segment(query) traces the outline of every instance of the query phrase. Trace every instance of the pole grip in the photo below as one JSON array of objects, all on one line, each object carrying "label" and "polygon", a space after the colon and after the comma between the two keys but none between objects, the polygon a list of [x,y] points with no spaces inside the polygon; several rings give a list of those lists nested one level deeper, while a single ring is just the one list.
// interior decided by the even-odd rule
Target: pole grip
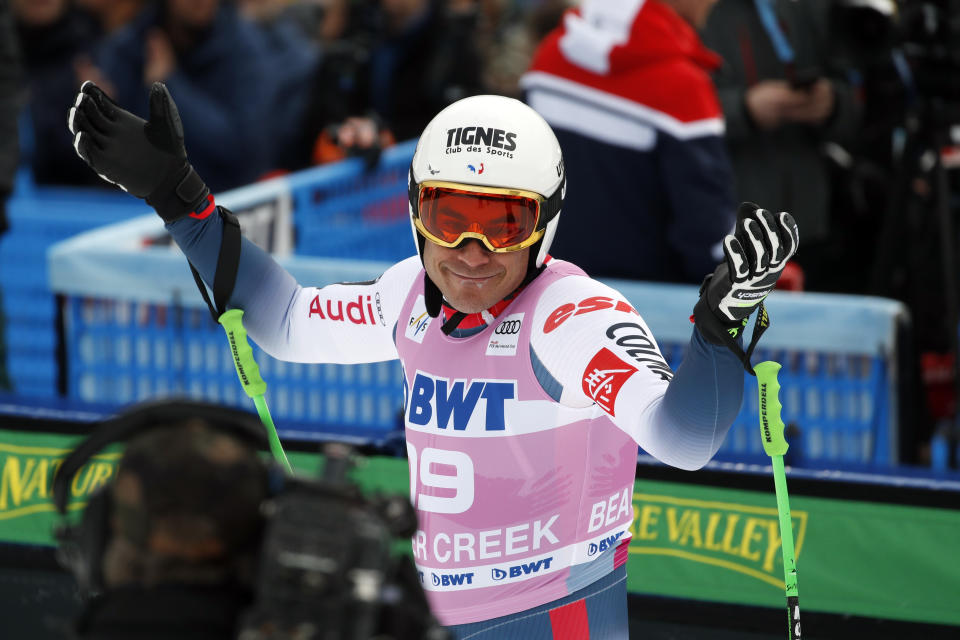
[{"label": "pole grip", "polygon": [[780,386],[777,375],[782,366],[778,363],[771,361],[764,361],[753,367],[756,373],[759,392],[759,404],[761,433],[764,450],[768,456],[783,455],[788,451],[788,445],[784,436],[784,424],[781,417],[782,407],[779,397]]},{"label": "pole grip", "polygon": [[266,384],[260,375],[259,368],[254,358],[252,349],[248,341],[247,334],[242,322],[243,309],[231,309],[223,313],[217,320],[222,325],[227,335],[239,380],[246,394],[251,398],[264,395],[266,391]]}]

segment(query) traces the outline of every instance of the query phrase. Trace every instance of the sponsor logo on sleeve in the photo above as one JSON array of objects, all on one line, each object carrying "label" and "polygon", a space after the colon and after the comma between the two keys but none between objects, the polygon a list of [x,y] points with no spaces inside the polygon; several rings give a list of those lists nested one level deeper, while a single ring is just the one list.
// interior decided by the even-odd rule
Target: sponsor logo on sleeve
[{"label": "sponsor logo on sleeve", "polygon": [[605,411],[613,417],[616,398],[622,386],[633,374],[637,372],[637,368],[624,362],[607,348],[602,348],[591,360],[584,372],[582,380],[583,391],[597,403]]},{"label": "sponsor logo on sleeve", "polygon": [[[308,313],[308,318],[338,322],[350,323],[357,325],[376,324],[373,303],[373,298],[369,295],[358,295],[355,300],[338,300],[321,297],[318,293],[310,302]],[[377,294],[377,306],[381,324],[386,325],[380,310],[379,294]]]},{"label": "sponsor logo on sleeve", "polygon": [[491,356],[511,356],[516,354],[524,313],[519,313],[508,316],[495,326],[493,333],[488,343],[486,351],[486,355]]},{"label": "sponsor logo on sleeve", "polygon": [[545,334],[553,331],[573,316],[611,308],[617,311],[639,315],[635,309],[624,301],[604,296],[594,296],[583,299],[578,303],[565,303],[560,305],[549,314],[544,324],[543,330]]},{"label": "sponsor logo on sleeve", "polygon": [[646,329],[638,323],[628,322],[622,322],[609,326],[605,333],[606,337],[614,341],[617,346],[622,348],[624,353],[633,360],[643,365],[663,380],[668,381],[672,379],[673,373],[659,352],[658,348]]},{"label": "sponsor logo on sleeve", "polygon": [[386,321],[384,317],[383,312],[380,293],[378,291],[375,295],[375,302],[377,314],[380,322],[382,326],[386,326]]},{"label": "sponsor logo on sleeve", "polygon": [[404,334],[406,338],[422,344],[426,331],[432,318],[428,314],[425,308],[424,297],[421,295],[417,297],[406,325]]}]

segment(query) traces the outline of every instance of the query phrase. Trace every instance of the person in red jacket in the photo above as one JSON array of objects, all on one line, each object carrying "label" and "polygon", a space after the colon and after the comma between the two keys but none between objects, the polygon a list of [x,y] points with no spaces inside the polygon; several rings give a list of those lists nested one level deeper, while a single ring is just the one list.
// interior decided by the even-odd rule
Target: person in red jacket
[{"label": "person in red jacket", "polygon": [[592,276],[699,283],[710,262],[719,257],[719,244],[736,221],[732,171],[723,138],[725,121],[710,74],[720,63],[720,58],[705,48],[694,29],[704,23],[715,0],[585,0],[580,8],[566,12],[562,22],[539,46],[530,68],[521,81],[528,103],[551,124],[561,144],[568,174],[577,178],[567,197],[567,207],[592,214],[575,217],[553,248],[555,256],[578,263]]}]

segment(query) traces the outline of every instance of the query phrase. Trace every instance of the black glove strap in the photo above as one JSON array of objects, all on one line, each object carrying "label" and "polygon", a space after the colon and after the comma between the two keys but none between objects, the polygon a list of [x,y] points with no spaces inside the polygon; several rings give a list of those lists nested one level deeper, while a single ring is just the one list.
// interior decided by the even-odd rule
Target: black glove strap
[{"label": "black glove strap", "polygon": [[209,204],[210,191],[200,177],[189,163],[185,163],[182,169],[174,172],[151,193],[145,198],[147,203],[155,210],[167,224],[191,213],[201,213]]},{"label": "black glove strap", "polygon": [[239,222],[235,215],[223,207],[216,207],[223,221],[223,231],[213,286],[213,301],[212,303],[205,284],[193,264],[188,261],[192,274],[201,294],[209,309],[213,320],[217,322],[222,313],[226,311],[226,306],[232,294],[235,284],[239,265],[241,246],[241,235]]},{"label": "black glove strap", "polygon": [[769,316],[762,301],[757,307],[758,311],[751,339],[746,351],[741,348],[735,337],[725,330],[721,335],[725,344],[737,357],[741,362],[748,373],[756,377],[756,375],[751,363],[751,358],[755,348],[762,334],[766,331],[770,324]]}]

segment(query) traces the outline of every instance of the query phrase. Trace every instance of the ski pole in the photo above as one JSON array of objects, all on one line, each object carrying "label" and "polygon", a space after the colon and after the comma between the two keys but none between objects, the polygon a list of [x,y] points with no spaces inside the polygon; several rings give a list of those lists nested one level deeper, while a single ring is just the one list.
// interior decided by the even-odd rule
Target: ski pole
[{"label": "ski pole", "polygon": [[226,332],[238,377],[246,394],[253,400],[261,420],[267,429],[271,452],[276,461],[283,465],[288,473],[292,473],[292,468],[283,449],[265,399],[266,384],[261,376],[250,345],[247,338],[247,334],[242,322],[243,309],[229,309],[217,319]]},{"label": "ski pole", "polygon": [[759,390],[759,410],[761,434],[764,450],[771,457],[778,510],[787,607],[788,633],[788,640],[799,640],[801,636],[799,601],[792,524],[785,475],[783,457],[789,447],[784,436],[784,424],[781,417],[782,406],[778,396],[780,388],[777,376],[781,366],[778,362],[764,361],[754,367],[756,373]]}]

